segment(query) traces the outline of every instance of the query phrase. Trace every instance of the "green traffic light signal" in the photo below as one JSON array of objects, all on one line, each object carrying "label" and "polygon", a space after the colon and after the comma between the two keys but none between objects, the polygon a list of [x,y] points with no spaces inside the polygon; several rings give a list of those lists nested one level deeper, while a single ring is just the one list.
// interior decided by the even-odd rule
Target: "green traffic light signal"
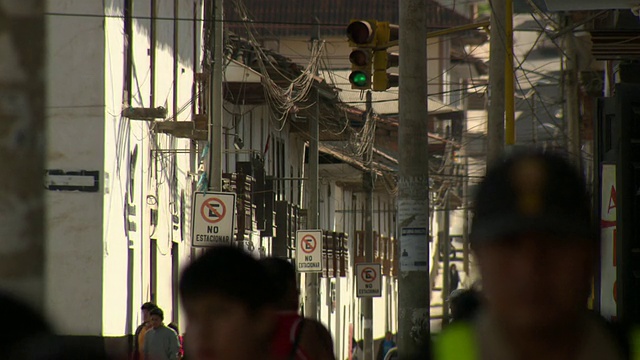
[{"label": "green traffic light signal", "polygon": [[349,78],[350,82],[355,86],[359,87],[363,87],[367,86],[368,82],[368,77],[366,73],[362,71],[354,71],[350,74]]}]

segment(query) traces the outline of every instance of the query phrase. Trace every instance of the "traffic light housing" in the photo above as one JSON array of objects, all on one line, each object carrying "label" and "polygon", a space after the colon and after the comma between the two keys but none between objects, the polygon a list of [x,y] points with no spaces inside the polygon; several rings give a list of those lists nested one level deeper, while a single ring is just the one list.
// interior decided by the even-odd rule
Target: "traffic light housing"
[{"label": "traffic light housing", "polygon": [[349,76],[349,80],[351,84],[352,89],[366,90],[371,89],[372,81],[373,53],[373,49],[376,44],[376,20],[352,20],[346,30],[349,41],[349,45],[354,48],[351,52],[349,58],[351,65],[351,72]]},{"label": "traffic light housing", "polygon": [[371,81],[372,55],[373,53],[371,49],[361,48],[356,48],[351,53],[349,59],[351,63],[351,71],[349,79],[353,89],[361,89],[363,90],[371,88]]},{"label": "traffic light housing", "polygon": [[399,27],[388,22],[377,22],[376,27],[376,45],[373,56],[373,82],[372,89],[375,91],[385,91],[392,87],[397,87],[399,83],[399,78],[397,74],[392,74],[387,72],[389,68],[396,67],[399,65],[399,55],[394,53],[389,52],[389,48],[398,45],[399,35]]}]

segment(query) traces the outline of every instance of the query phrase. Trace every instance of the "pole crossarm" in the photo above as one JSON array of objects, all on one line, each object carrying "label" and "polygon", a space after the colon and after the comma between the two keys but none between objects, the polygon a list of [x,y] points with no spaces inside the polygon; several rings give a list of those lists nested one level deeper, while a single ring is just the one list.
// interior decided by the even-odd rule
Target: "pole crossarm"
[{"label": "pole crossarm", "polygon": [[482,28],[486,30],[490,27],[490,21],[484,21],[482,22],[463,25],[449,28],[435,31],[427,32],[427,38],[441,37],[442,36],[453,34],[460,32],[471,30]]}]

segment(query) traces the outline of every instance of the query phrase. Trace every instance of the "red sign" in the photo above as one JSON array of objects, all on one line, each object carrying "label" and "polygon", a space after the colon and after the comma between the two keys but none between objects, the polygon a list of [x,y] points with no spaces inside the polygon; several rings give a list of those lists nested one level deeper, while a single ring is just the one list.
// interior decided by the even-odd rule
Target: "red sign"
[{"label": "red sign", "polygon": [[305,235],[301,241],[301,247],[303,252],[308,254],[312,253],[315,249],[317,245],[317,242],[315,238],[311,235]]},{"label": "red sign", "polygon": [[203,202],[200,210],[202,218],[207,222],[214,224],[220,221],[225,218],[226,212],[226,207],[223,201],[219,199],[215,198],[210,198]]},{"label": "red sign", "polygon": [[374,281],[377,277],[377,273],[375,269],[371,267],[365,267],[361,272],[361,279],[367,283],[370,283]]}]

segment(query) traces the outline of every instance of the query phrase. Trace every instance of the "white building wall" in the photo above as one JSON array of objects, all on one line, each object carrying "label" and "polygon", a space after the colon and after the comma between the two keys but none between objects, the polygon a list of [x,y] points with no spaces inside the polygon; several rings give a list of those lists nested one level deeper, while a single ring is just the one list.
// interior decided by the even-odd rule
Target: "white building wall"
[{"label": "white building wall", "polygon": [[104,165],[105,183],[104,202],[103,231],[102,237],[104,244],[101,258],[103,262],[102,275],[102,335],[109,336],[124,335],[127,325],[127,294],[128,256],[129,250],[125,230],[125,205],[128,201],[129,145],[129,120],[119,115],[122,109],[125,65],[123,61],[124,57],[125,41],[122,30],[124,25],[122,18],[123,1],[119,1],[114,7],[105,10],[106,15],[104,28],[105,48],[105,68],[104,72],[105,102],[104,121],[105,125],[104,144]]},{"label": "white building wall", "polygon": [[46,193],[47,223],[46,270],[46,312],[61,334],[76,335],[100,335],[102,326],[102,256],[103,252],[102,229],[104,176],[103,171],[105,91],[103,75],[105,46],[102,3],[79,0],[62,1],[48,1],[46,11],[52,13],[78,13],[98,16],[67,16],[51,15],[46,17],[47,25],[47,85],[46,122],[48,127],[47,156],[47,168],[68,171],[89,170],[100,171],[99,192],[51,191]]},{"label": "white building wall", "polygon": [[[289,152],[290,160],[293,167],[293,172],[292,177],[302,178],[305,177],[304,167],[306,143],[297,133],[291,136],[292,140],[290,143]],[[305,181],[291,181],[290,185],[294,186],[294,198],[289,201],[301,207],[304,194],[304,185]]]},{"label": "white building wall", "polygon": [[[144,121],[130,121],[131,130],[130,143],[130,152],[137,150],[137,159],[134,170],[132,195],[130,195],[130,205],[135,206],[136,212],[135,216],[130,216],[129,220],[135,224],[135,231],[130,232],[130,238],[133,242],[134,252],[134,260],[133,270],[135,275],[133,282],[134,295],[133,306],[133,326],[136,326],[142,322],[140,307],[145,301],[151,301],[150,277],[149,212],[146,199],[148,192],[150,169],[150,147],[147,140],[149,136],[149,124]],[[150,26],[150,5],[149,0],[133,1],[133,33],[131,44],[133,55],[132,86],[131,107],[150,107],[150,60],[148,54],[150,44],[148,30]]]},{"label": "white building wall", "polygon": [[[353,243],[355,236],[355,231],[362,231],[364,226],[362,212],[365,196],[364,192],[354,192],[335,185],[335,180],[325,180],[322,184],[320,190],[320,210],[322,228],[349,233],[349,246],[350,258],[347,268],[347,276],[339,279],[329,279],[323,278],[320,285],[320,305],[321,320],[332,333],[337,358],[347,358],[351,345],[351,339],[349,335],[349,328],[353,325],[353,336],[357,341],[363,338],[362,300],[355,296],[354,288],[353,259],[354,254]],[[383,277],[383,293],[381,297],[373,299],[373,338],[382,338],[387,330],[397,331],[397,324],[395,320],[397,316],[397,294],[394,280]],[[394,197],[383,192],[374,194],[374,205],[373,226],[375,231],[387,236],[393,236],[394,225],[388,212],[395,208]],[[327,187],[331,185],[331,197],[327,197]],[[353,207],[352,195],[356,195],[355,212]],[[332,293],[332,283],[336,294]]]},{"label": "white building wall", "polygon": [[428,82],[427,91],[428,95],[443,100],[442,92],[443,88],[442,83],[442,74],[445,70],[443,66],[442,43],[447,38],[429,38],[427,41],[427,76]]},{"label": "white building wall", "polygon": [[[488,117],[487,110],[471,110],[467,112],[468,130],[464,141],[467,145],[465,150],[468,155],[468,168],[469,182],[471,186],[480,182],[486,171],[486,161],[487,143],[486,139],[487,129],[487,119]],[[471,192],[469,195],[472,196]]]},{"label": "white building wall", "polygon": [[[139,322],[139,304],[153,299],[165,312],[165,322],[180,322],[180,312],[177,297],[176,273],[190,258],[190,215],[192,192],[192,182],[198,180],[192,176],[196,171],[193,158],[199,156],[191,146],[191,141],[163,134],[152,135],[146,122],[139,122],[139,134],[134,136],[144,150],[140,181],[142,188],[140,199],[141,219],[139,258],[135,259],[139,267],[140,296],[135,313]],[[191,121],[193,117],[191,102],[194,73],[194,65],[201,63],[200,30],[193,34],[193,23],[188,21],[178,21],[178,59],[176,79],[174,79],[174,21],[166,19],[179,18],[201,18],[201,3],[190,1],[179,2],[178,14],[174,14],[174,2],[169,0],[158,0],[155,5],[158,18],[155,23],[156,35],[154,103],[150,103],[151,92],[149,87],[151,68],[144,46],[149,47],[149,35],[143,22],[137,27],[140,40],[135,59],[148,69],[149,75],[140,79],[145,86],[141,88],[140,101],[150,107],[164,106],[167,110],[168,122],[174,115],[174,80],[177,85],[177,121]],[[151,211],[157,211],[157,222],[151,223]],[[140,11],[145,12],[150,7],[142,3]],[[173,243],[177,243],[177,254],[172,254]],[[156,259],[155,268],[151,266],[151,256]],[[152,284],[152,273],[155,272],[156,284]],[[173,261],[173,256],[179,257],[178,261]],[[194,41],[197,52],[193,53]],[[177,222],[172,221],[175,215]]]},{"label": "white building wall", "polygon": [[[177,211],[179,218],[178,229],[173,229],[173,241],[178,243],[178,272],[191,260],[191,229],[190,225],[193,189],[198,179],[195,175],[197,171],[197,161],[198,155],[190,139],[176,139],[175,146],[178,151],[176,155],[177,161],[178,198]],[[177,81],[177,121],[192,121],[194,116],[193,93],[193,85],[195,73],[199,71],[202,56],[201,47],[201,28],[190,21],[177,21],[178,37],[177,51],[178,55]],[[198,0],[179,1],[177,18],[202,18],[202,3]],[[173,313],[172,320],[178,324],[181,331],[185,330],[184,314],[177,298],[178,303],[172,303]],[[177,284],[173,283],[174,289],[177,290]]]},{"label": "white building wall", "polygon": [[[167,323],[171,320],[173,288],[171,280],[172,270],[171,254],[172,248],[173,223],[171,219],[173,214],[174,196],[178,188],[174,174],[176,163],[175,150],[176,140],[172,135],[158,134],[148,138],[151,143],[151,167],[154,171],[152,178],[150,192],[147,196],[147,201],[151,209],[156,208],[158,216],[157,225],[151,227],[152,234],[150,237],[156,239],[156,255],[157,261],[156,270],[157,274],[156,295],[156,304],[163,309]],[[156,41],[154,102],[151,107],[163,106],[168,109],[168,117],[173,113],[172,99],[173,95],[174,60],[173,55],[173,21],[167,20],[173,18],[173,0],[156,0],[156,12],[159,19],[155,21]]]},{"label": "white building wall", "polygon": [[[179,321],[175,298],[177,269],[190,258],[189,227],[193,165],[190,141],[163,135],[153,136],[148,122],[127,119],[120,116],[127,95],[124,88],[125,65],[124,0],[115,0],[99,3],[78,0],[62,2],[49,1],[47,11],[53,13],[77,13],[97,16],[48,16],[48,77],[47,82],[48,168],[67,171],[100,170],[100,189],[99,193],[77,192],[47,192],[48,245],[47,250],[47,313],[63,335],[123,336],[141,322],[139,306],[151,299],[150,238],[157,239],[157,302],[164,309],[167,321]],[[131,43],[133,54],[132,107],[165,106],[170,117],[173,113],[174,58],[173,49],[174,22],[166,20],[177,15],[182,18],[202,17],[202,6],[199,1],[179,1],[179,14],[174,14],[174,1],[157,0],[157,34],[155,104],[150,103],[151,66],[149,56],[150,0],[134,1],[134,22]],[[179,59],[177,85],[177,104],[182,111],[176,118],[180,121],[192,120],[191,102],[194,64],[199,64],[201,55],[200,30],[194,32],[193,21],[178,21]],[[172,261],[171,249],[174,242],[178,243],[179,262]],[[158,209],[157,227],[150,224],[151,209]],[[128,217],[125,213],[125,204],[132,210]],[[178,216],[177,224],[172,221],[172,215]],[[127,268],[131,257],[132,268]]]}]

